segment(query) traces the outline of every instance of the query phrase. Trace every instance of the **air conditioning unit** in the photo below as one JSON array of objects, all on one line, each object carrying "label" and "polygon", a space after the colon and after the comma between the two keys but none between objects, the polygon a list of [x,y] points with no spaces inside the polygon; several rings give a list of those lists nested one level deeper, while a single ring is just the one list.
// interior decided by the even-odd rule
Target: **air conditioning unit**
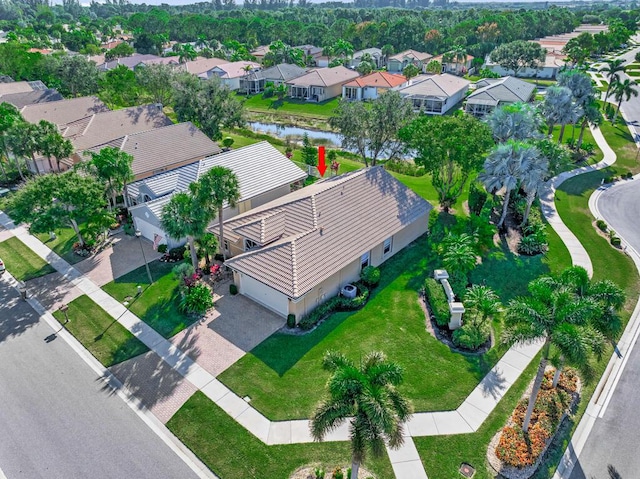
[{"label": "air conditioning unit", "polygon": [[341,295],[346,298],[351,299],[355,298],[357,294],[357,287],[351,284],[346,284],[341,290]]}]

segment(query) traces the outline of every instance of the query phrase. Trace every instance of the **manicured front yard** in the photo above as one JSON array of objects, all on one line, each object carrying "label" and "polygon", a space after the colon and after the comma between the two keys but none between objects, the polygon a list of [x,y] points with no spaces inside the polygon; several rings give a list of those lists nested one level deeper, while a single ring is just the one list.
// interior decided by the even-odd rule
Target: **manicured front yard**
[{"label": "manicured front yard", "polygon": [[339,97],[319,103],[309,102],[287,98],[279,101],[276,97],[268,98],[263,98],[262,94],[257,94],[247,98],[244,102],[245,108],[251,111],[274,113],[280,113],[297,116],[312,118],[321,118],[325,119],[333,115],[333,111],[337,108],[339,101]]},{"label": "manicured front yard", "polygon": [[16,237],[12,237],[0,243],[0,257],[3,261],[7,270],[11,274],[19,281],[27,281],[56,271],[55,269],[38,256]]},{"label": "manicured front yard", "polygon": [[[128,297],[133,298],[130,303],[129,309],[146,323],[166,338],[173,336],[194,322],[195,318],[188,317],[178,310],[179,295],[178,288],[179,281],[173,277],[171,270],[177,263],[165,263],[158,261],[152,261],[149,265],[154,283],[150,285],[145,267],[143,266],[103,286],[105,291],[122,303]],[[138,284],[143,287],[143,292],[139,297],[135,298]]]},{"label": "manicured front yard", "polygon": [[58,310],[53,313],[54,317],[81,343],[106,367],[116,364],[148,351],[147,347],[87,296],[83,295],[68,304],[67,316],[70,322],[66,322],[64,313]]},{"label": "manicured front yard", "polygon": [[[346,442],[317,443],[268,446],[248,432],[201,392],[196,392],[168,422],[167,427],[215,473],[222,478],[285,479],[299,467],[315,464],[325,466],[326,478],[331,477],[332,467],[350,465],[350,445]],[[379,460],[367,460],[364,466],[376,475],[378,479],[390,479],[394,477],[390,463],[386,455]]]},{"label": "manicured front yard", "polygon": [[56,239],[51,239],[49,234],[47,233],[36,234],[35,236],[57,254],[64,259],[70,264],[74,264],[86,259],[78,255],[73,252],[73,246],[78,240],[74,231],[70,228],[64,228],[56,232]]}]

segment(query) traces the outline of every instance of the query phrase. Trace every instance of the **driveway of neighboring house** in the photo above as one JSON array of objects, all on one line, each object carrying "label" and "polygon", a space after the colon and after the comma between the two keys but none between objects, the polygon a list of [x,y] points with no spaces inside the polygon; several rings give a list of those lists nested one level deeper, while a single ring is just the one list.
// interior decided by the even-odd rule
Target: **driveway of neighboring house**
[{"label": "driveway of neighboring house", "polygon": [[62,274],[57,272],[56,272],[27,281],[27,295],[36,297],[41,304],[48,310],[56,310],[63,304],[67,304],[85,293],[64,278]]},{"label": "driveway of neighboring house", "polygon": [[286,320],[249,299],[241,295],[232,296],[229,292],[229,281],[216,285],[214,297],[215,307],[206,317],[174,336],[170,342],[179,347],[207,371],[213,375],[217,376],[236,362],[245,354],[281,328],[286,324]]},{"label": "driveway of neighboring house", "polygon": [[163,255],[153,250],[152,242],[144,238],[139,239],[134,236],[130,236],[123,233],[120,233],[110,238],[111,245],[99,253],[76,264],[75,267],[78,271],[85,274],[100,287],[131,271],[144,265],[143,255],[140,246],[144,249],[144,255],[149,263]]}]

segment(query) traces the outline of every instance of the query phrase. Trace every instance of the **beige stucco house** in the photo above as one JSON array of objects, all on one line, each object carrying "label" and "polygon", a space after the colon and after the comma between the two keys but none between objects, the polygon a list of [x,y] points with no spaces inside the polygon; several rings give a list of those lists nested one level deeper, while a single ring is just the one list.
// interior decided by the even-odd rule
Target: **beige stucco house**
[{"label": "beige stucco house", "polygon": [[240,238],[244,244],[244,252],[228,260],[225,264],[233,270],[235,283],[241,293],[283,317],[293,313],[298,320],[330,298],[337,295],[345,285],[358,280],[361,270],[368,265],[378,266],[426,232],[431,205],[397,180],[381,167],[371,167],[320,181],[225,222],[226,231]]},{"label": "beige stucco house", "polygon": [[309,101],[320,102],[334,98],[342,95],[342,85],[358,77],[358,72],[349,69],[342,66],[338,66],[331,68],[319,68],[285,83],[288,87],[288,93],[291,98],[303,99]]}]

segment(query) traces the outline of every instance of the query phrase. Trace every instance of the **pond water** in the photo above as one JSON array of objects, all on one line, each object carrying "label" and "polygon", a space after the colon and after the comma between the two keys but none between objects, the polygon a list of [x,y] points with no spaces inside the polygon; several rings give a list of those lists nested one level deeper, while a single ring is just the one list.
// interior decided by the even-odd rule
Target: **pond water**
[{"label": "pond water", "polygon": [[252,130],[259,133],[265,133],[283,139],[290,137],[293,139],[301,139],[305,133],[313,140],[322,140],[323,143],[336,147],[340,147],[341,143],[341,136],[337,133],[293,126],[282,125],[274,123],[248,122],[248,127]]}]

